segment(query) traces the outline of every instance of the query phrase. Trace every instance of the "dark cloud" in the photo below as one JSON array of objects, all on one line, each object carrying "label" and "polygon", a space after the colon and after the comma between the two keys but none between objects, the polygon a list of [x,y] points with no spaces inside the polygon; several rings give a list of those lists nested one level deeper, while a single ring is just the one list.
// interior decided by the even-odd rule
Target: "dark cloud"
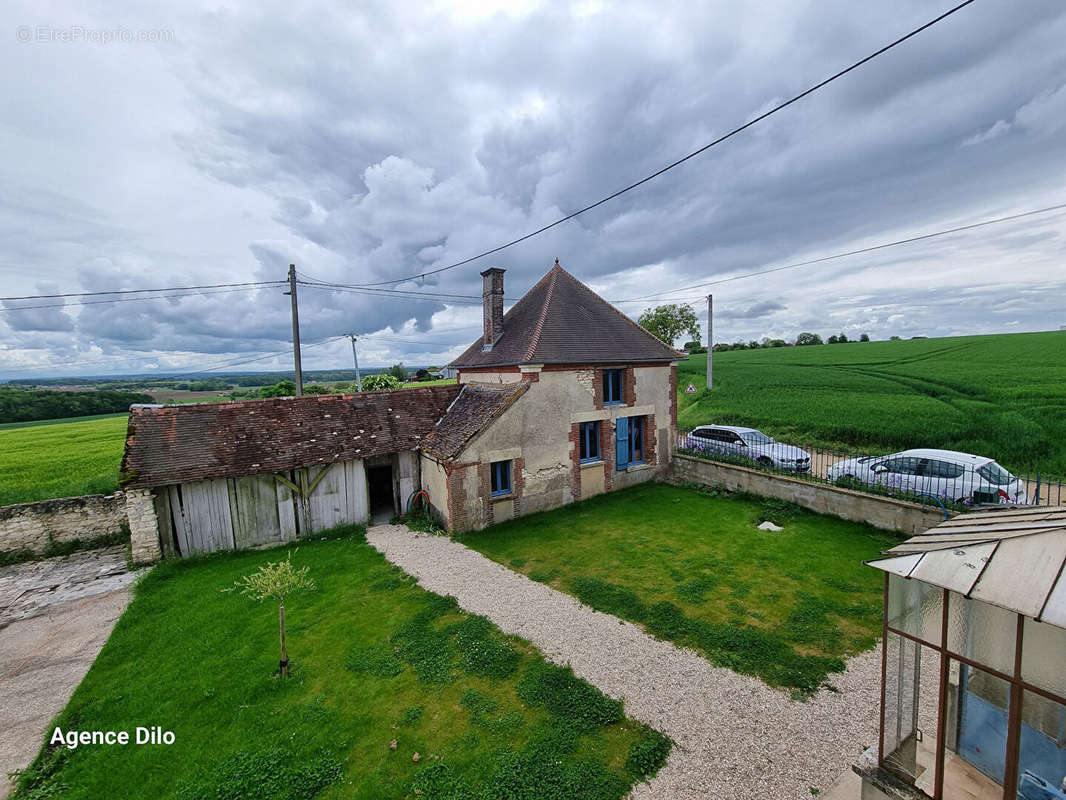
[{"label": "dark cloud", "polygon": [[[469,3],[446,7],[375,2],[351,9],[272,3],[238,3],[221,10],[182,5],[125,8],[124,27],[175,27],[177,46],[11,47],[0,54],[8,103],[0,226],[10,246],[2,267],[22,294],[43,276],[66,289],[98,290],[283,278],[289,262],[313,277],[346,284],[384,281],[444,266],[540,227],[664,165],[930,18],[932,11],[918,0],[857,6],[836,0],[813,7],[779,1],[749,5],[628,2],[527,8]],[[1065,9],[1058,0],[1034,0],[1021,6],[975,4],[894,51],[687,164],[567,224],[468,267],[409,282],[403,288],[480,295],[479,269],[505,266],[508,296],[519,296],[556,258],[609,299],[621,300],[1058,202],[1066,162]],[[1058,327],[1055,306],[1066,305],[1061,284],[1029,293],[1063,263],[1066,215],[1059,214],[714,288],[723,340],[794,336],[801,330],[940,335],[1012,328]],[[283,350],[289,337],[288,297],[271,290],[0,314],[8,334],[0,371],[78,355],[150,358],[166,367]],[[348,332],[365,335],[369,362],[443,360],[474,338],[481,316],[476,306],[300,287],[304,340],[313,342]],[[343,342],[311,351],[310,366],[348,362]],[[662,297],[661,303],[686,299],[705,315],[700,289]],[[46,25],[36,5],[24,4],[17,18]],[[634,317],[656,300],[621,305]],[[65,334],[70,346],[39,338]]]}]

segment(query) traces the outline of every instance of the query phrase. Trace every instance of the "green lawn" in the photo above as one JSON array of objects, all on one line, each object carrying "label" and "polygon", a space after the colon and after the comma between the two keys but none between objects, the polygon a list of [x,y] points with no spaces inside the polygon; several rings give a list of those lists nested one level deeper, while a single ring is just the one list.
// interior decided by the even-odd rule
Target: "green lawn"
[{"label": "green lawn", "polygon": [[[645,484],[631,489],[602,496],[463,536],[464,543],[502,564],[574,596],[594,608],[641,624],[654,635],[700,651],[713,663],[759,677],[769,684],[808,693],[818,689],[832,672],[843,670],[843,659],[872,647],[881,631],[881,574],[861,563],[898,542],[898,538],[866,526],[810,513],[788,504],[660,484]],[[756,526],[767,518],[783,526],[782,532],[760,531]]]},{"label": "green lawn", "polygon": [[33,423],[20,423],[0,431],[0,505],[87,494],[112,492],[118,490],[118,472],[125,438],[127,414],[120,414],[63,421],[55,420]]},{"label": "green lawn", "polygon": [[622,707],[564,669],[548,665],[528,643],[502,634],[484,618],[460,612],[453,599],[428,593],[364,542],[360,527],[334,531],[335,539],[303,542],[292,558],[296,566],[308,566],[318,589],[291,597],[286,604],[292,678],[277,678],[277,607],[220,591],[266,562],[284,557],[285,550],[234,553],[158,566],[137,586],[136,596],[56,724],[64,730],[126,730],[157,725],[175,734],[173,745],[46,747],[22,780],[19,797],[269,800],[429,798],[456,800],[540,798],[609,799],[624,797],[633,783],[658,768],[669,749],[668,739],[624,717]]},{"label": "green lawn", "polygon": [[[705,390],[706,354],[691,357],[679,366],[679,423],[683,428],[708,423],[751,425],[785,441],[816,446],[856,446],[884,452],[912,447],[939,447],[990,456],[1011,470],[1066,474],[1066,331],[733,351],[713,354],[715,389]],[[682,391],[691,380],[699,391],[692,396]]]}]

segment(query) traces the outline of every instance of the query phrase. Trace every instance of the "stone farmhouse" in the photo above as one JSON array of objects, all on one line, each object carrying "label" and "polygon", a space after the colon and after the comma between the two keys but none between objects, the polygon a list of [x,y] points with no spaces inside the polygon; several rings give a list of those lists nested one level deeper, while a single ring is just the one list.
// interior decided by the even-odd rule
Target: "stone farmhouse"
[{"label": "stone farmhouse", "polygon": [[346,395],[310,396],[201,405],[133,406],[122,465],[135,560],[142,561],[289,541],[346,522],[382,521],[404,512],[414,492],[422,489],[449,531],[472,530],[655,478],[668,467],[676,444],[676,364],[683,355],[645,331],[557,264],[504,315],[504,269],[484,271],[484,334],[449,366],[457,371],[458,384]]}]

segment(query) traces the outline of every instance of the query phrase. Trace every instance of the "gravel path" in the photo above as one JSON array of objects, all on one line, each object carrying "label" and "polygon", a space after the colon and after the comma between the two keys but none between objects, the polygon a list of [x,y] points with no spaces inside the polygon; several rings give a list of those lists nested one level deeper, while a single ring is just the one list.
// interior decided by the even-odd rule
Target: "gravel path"
[{"label": "gravel path", "polygon": [[576,599],[512,571],[447,538],[409,532],[404,526],[383,525],[368,530],[368,541],[428,590],[455,597],[464,609],[486,616],[504,631],[532,642],[553,662],[565,664],[609,696],[625,700],[626,713],[669,735],[676,744],[666,765],[651,782],[634,788],[634,800],[692,800],[708,798],[811,798],[811,787],[824,791],[877,737],[880,673],[878,649],[849,660],[847,672],[830,677],[838,692],[822,691],[807,702],[795,702],[756,679],[713,666],[696,653],[653,638],[637,626],[581,605]]}]

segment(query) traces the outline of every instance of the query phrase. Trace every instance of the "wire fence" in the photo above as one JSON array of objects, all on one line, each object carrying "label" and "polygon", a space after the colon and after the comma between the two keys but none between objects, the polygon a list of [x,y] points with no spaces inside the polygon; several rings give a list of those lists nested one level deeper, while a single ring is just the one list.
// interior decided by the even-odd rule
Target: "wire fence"
[{"label": "wire fence", "polygon": [[1057,506],[1066,504],[1066,478],[1041,473],[1015,475],[988,458],[975,458],[940,450],[912,450],[884,455],[852,450],[798,447],[774,440],[756,431],[718,426],[701,426],[694,429],[679,431],[677,452],[718,462],[729,463],[806,480],[958,511],[991,505]]}]

